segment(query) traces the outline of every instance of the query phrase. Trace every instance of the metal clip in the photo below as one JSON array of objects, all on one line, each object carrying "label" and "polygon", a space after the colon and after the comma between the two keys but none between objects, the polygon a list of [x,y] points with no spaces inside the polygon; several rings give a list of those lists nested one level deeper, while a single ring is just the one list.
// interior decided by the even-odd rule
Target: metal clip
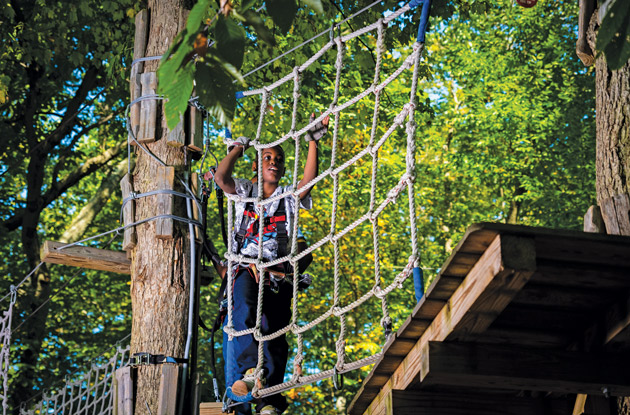
[{"label": "metal clip", "polygon": [[334,389],[338,391],[342,390],[344,386],[344,378],[343,374],[339,373],[337,367],[338,366],[334,366],[333,381]]},{"label": "metal clip", "polygon": [[143,352],[139,353],[135,353],[130,359],[130,363],[129,364],[130,366],[134,366],[149,365],[150,363],[150,359],[151,355],[147,352]]}]

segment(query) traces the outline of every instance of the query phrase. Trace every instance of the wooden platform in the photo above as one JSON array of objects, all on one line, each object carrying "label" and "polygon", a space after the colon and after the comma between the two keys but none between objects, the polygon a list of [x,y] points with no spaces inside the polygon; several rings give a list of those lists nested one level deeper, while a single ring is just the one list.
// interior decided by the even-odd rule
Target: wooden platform
[{"label": "wooden platform", "polygon": [[482,223],[470,227],[412,314],[385,347],[384,356],[374,367],[351,404],[349,414],[523,414],[571,414],[577,392],[598,396],[630,396],[630,353],[622,353],[630,349],[630,237],[626,237],[498,224]]}]

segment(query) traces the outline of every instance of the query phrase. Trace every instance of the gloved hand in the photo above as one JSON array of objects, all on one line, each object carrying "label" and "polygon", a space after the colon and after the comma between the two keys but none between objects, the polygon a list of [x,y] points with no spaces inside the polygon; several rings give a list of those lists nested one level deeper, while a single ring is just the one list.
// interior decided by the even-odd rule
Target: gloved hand
[{"label": "gloved hand", "polygon": [[228,152],[230,152],[235,146],[239,146],[243,148],[243,154],[247,148],[249,148],[250,144],[250,140],[249,138],[244,136],[241,136],[236,139],[232,140],[231,144],[228,145]]},{"label": "gloved hand", "polygon": [[313,282],[313,278],[310,274],[306,273],[305,273],[298,276],[298,289],[302,291],[307,289],[312,283]]},{"label": "gloved hand", "polygon": [[[324,119],[317,123],[311,128],[307,131],[306,138],[305,136],[306,141],[311,141],[313,140],[317,141],[327,134],[329,121],[329,117],[327,115]],[[312,113],[310,119],[310,123],[316,118],[314,113]]]}]

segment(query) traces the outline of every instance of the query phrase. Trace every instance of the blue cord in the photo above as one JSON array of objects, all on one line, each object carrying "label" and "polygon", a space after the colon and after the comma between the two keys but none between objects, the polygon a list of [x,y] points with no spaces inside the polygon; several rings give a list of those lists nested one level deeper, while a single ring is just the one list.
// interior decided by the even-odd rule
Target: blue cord
[{"label": "blue cord", "polygon": [[421,15],[420,21],[418,29],[417,41],[421,43],[425,42],[426,27],[427,27],[431,5],[431,0],[412,0],[409,4],[410,8],[414,8],[422,4],[423,5]]}]

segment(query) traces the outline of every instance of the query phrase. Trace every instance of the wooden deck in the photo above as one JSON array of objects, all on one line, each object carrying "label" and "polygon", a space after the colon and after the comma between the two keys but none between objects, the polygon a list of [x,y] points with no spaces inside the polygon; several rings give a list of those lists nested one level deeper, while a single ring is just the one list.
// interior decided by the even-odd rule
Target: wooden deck
[{"label": "wooden deck", "polygon": [[385,346],[384,356],[374,367],[351,404],[348,414],[433,414],[571,414],[577,393],[597,396],[630,396],[630,353],[622,353],[630,348],[630,237],[625,237],[498,224],[482,223],[470,227],[412,314]]}]

